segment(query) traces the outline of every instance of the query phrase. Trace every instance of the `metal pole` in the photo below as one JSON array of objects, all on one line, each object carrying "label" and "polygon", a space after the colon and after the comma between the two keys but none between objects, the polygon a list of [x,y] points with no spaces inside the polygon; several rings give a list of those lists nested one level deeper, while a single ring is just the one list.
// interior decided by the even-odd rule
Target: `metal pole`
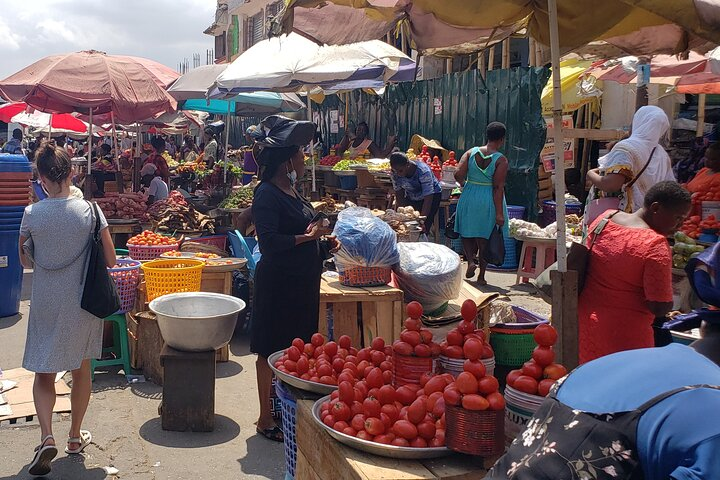
[{"label": "metal pole", "polygon": [[114,117],[114,113],[112,110],[111,113],[112,133],[113,139],[113,146],[115,154],[116,165],[119,173],[121,171],[119,159],[117,139],[116,131],[116,127]]},{"label": "metal pole", "polygon": [[706,111],[706,94],[699,94],[698,101],[697,125],[696,130],[696,138],[704,138],[705,109]]},{"label": "metal pole", "polygon": [[637,67],[637,77],[636,100],[636,104],[635,109],[636,111],[643,106],[648,105],[648,86],[650,79],[651,70],[650,59],[646,57],[640,57]]},{"label": "metal pole", "polygon": [[89,113],[88,138],[88,146],[87,175],[85,181],[85,195],[87,199],[92,197],[91,181],[92,166],[92,137],[93,115],[92,108],[90,108]]},{"label": "metal pole", "polygon": [[232,102],[228,101],[227,100],[228,106],[226,118],[226,128],[225,151],[225,156],[223,159],[224,170],[223,173],[223,179],[224,188],[227,181],[227,154],[229,145],[230,121],[229,123],[230,118],[230,114]]},{"label": "metal pole", "polygon": [[[316,167],[314,159],[314,143],[315,131],[310,143],[310,155],[312,167],[312,192],[316,192]],[[309,91],[307,95],[308,114],[308,118],[312,123],[312,103]]]},{"label": "metal pole", "polygon": [[52,133],[52,123],[53,115],[51,112],[50,116],[48,128],[48,141],[51,141],[52,139],[51,135]]},{"label": "metal pole", "polygon": [[567,257],[565,217],[565,176],[564,147],[562,127],[562,105],[559,34],[558,29],[557,0],[548,0],[549,20],[553,89],[553,124],[555,155],[555,199],[556,203],[558,271],[562,273],[567,272]]}]

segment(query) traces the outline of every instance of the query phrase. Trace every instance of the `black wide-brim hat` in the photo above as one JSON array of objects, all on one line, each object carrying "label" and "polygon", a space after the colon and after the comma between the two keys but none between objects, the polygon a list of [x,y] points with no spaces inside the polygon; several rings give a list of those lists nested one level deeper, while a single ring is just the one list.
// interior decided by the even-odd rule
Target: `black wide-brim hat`
[{"label": "black wide-brim hat", "polygon": [[316,126],[313,122],[307,121],[298,121],[279,115],[272,115],[267,117],[260,123],[258,131],[252,135],[260,146],[268,148],[279,148],[295,146],[303,146],[309,144],[312,140],[316,130]]}]

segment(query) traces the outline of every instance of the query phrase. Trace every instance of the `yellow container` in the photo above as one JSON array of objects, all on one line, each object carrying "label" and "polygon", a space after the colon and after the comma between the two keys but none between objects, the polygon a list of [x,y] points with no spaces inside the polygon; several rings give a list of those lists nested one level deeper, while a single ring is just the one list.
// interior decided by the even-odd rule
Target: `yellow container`
[{"label": "yellow container", "polygon": [[204,262],[197,260],[178,258],[180,259],[164,259],[154,260],[146,263],[141,266],[144,273],[147,293],[147,301],[149,302],[160,296],[173,293],[190,292],[196,292],[201,290],[202,271],[205,265]]}]

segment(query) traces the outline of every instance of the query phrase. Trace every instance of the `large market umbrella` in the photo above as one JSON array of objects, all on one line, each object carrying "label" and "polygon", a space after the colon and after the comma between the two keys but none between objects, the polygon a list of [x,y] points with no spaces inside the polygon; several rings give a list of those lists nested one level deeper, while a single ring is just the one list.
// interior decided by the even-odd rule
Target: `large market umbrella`
[{"label": "large market umbrella", "polygon": [[78,118],[70,114],[50,114],[36,111],[32,113],[23,112],[12,117],[11,121],[26,126],[46,131],[50,134],[59,130],[66,131],[71,131],[79,133],[86,133],[88,130],[88,125]]},{"label": "large market umbrella", "polygon": [[28,105],[23,102],[9,102],[4,104],[0,105],[0,121],[7,123],[11,123],[13,117],[19,114],[24,112],[28,109]]}]

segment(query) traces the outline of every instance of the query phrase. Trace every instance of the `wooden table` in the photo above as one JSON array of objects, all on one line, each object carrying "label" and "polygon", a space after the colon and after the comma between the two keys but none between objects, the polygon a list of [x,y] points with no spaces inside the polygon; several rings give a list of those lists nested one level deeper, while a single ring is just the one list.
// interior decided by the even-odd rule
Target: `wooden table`
[{"label": "wooden table", "polygon": [[297,400],[296,420],[297,461],[295,475],[296,480],[426,480],[458,480],[483,479],[496,458],[488,459],[457,454],[452,454],[444,458],[429,460],[401,460],[377,456],[348,447],[336,441],[316,423],[312,417],[313,400],[302,400]]},{"label": "wooden table", "polygon": [[114,223],[111,218],[108,222],[108,231],[110,232],[113,243],[117,248],[125,248],[128,239],[134,234],[140,232],[139,220],[132,223]]},{"label": "wooden table", "polygon": [[369,344],[373,338],[380,336],[388,343],[398,339],[402,328],[403,318],[403,291],[389,286],[356,288],[344,286],[337,280],[328,281],[324,276],[321,281],[320,294],[320,307],[318,327],[318,331],[327,336],[329,332],[328,325],[328,307],[332,308],[333,339],[343,335],[350,336],[355,347]]}]

